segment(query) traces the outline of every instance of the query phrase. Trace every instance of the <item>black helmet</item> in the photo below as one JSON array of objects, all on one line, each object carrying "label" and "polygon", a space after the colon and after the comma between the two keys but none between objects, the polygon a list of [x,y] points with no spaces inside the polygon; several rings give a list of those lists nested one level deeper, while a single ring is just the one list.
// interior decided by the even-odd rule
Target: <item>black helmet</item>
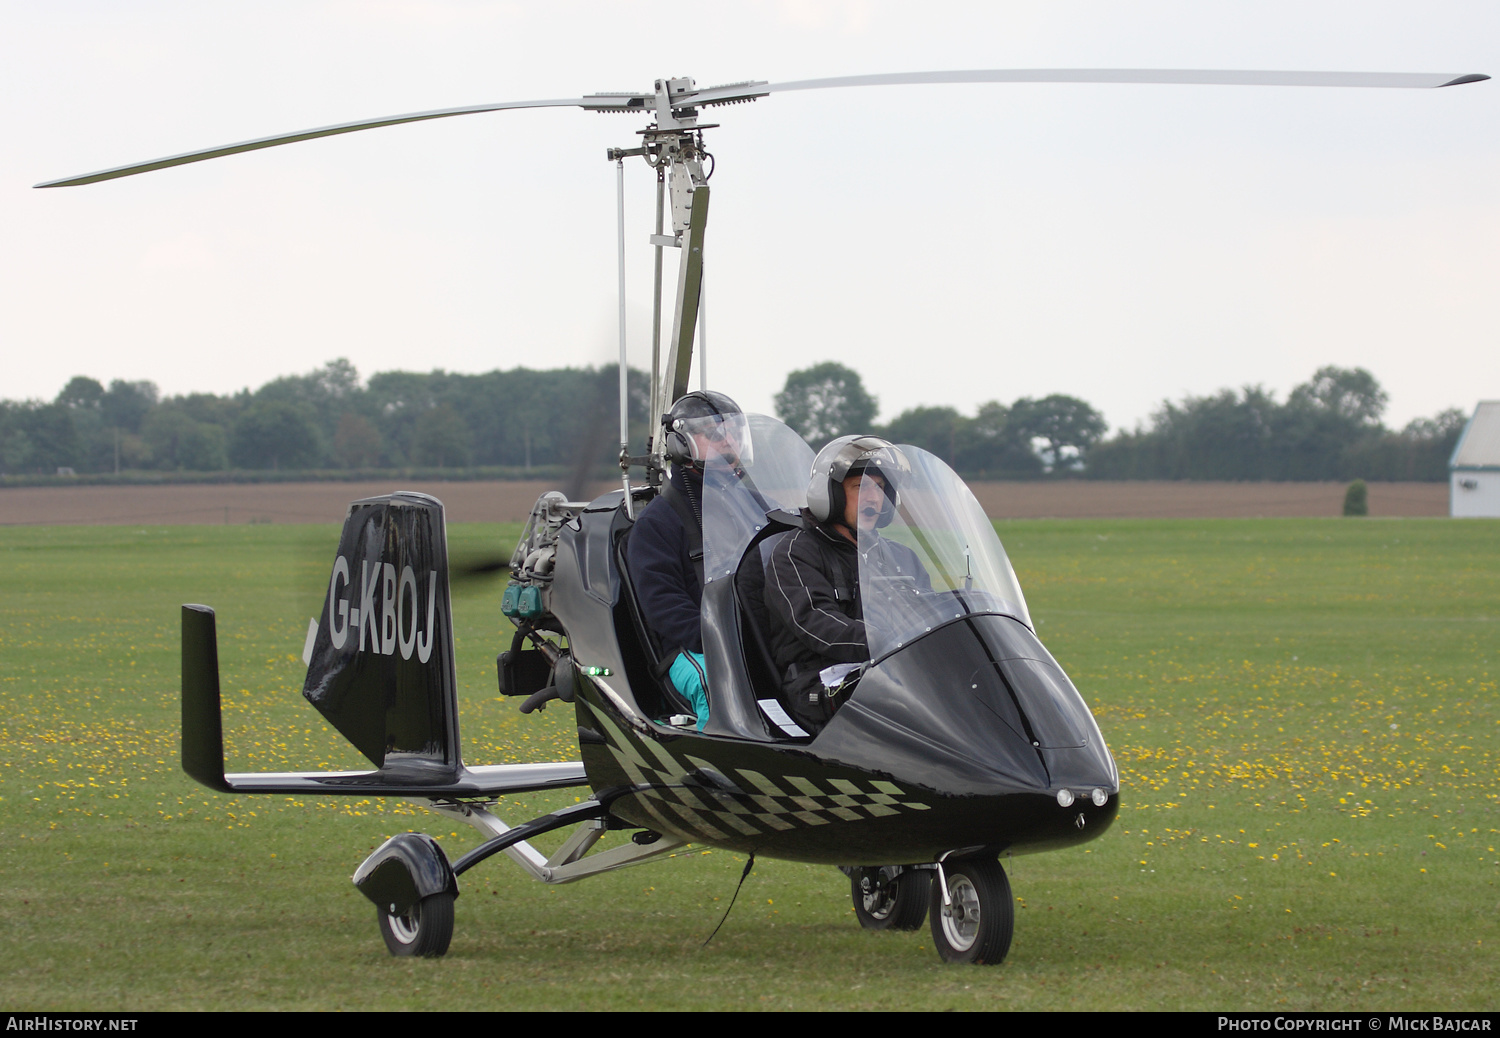
[{"label": "black helmet", "polygon": [[842,520],[847,505],[842,481],[851,476],[872,473],[881,476],[884,482],[885,502],[876,523],[877,529],[890,525],[900,501],[899,487],[902,477],[910,473],[910,465],[904,454],[886,439],[870,435],[850,435],[834,439],[817,454],[812,466],[807,493],[808,511],[819,523]]},{"label": "black helmet", "polygon": [[739,405],[725,394],[714,391],[700,390],[688,393],[677,400],[662,418],[662,452],[665,458],[675,464],[689,465],[702,470],[705,459],[695,436],[701,436],[712,442],[728,442],[734,450],[722,452],[734,457],[737,465],[748,464],[753,458],[749,428]]}]

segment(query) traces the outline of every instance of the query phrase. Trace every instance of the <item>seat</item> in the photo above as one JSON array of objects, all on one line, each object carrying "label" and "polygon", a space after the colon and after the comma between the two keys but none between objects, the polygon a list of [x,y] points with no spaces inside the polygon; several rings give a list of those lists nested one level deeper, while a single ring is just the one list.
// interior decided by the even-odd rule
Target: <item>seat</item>
[{"label": "seat", "polygon": [[765,571],[773,546],[791,533],[783,530],[771,534],[751,546],[746,552],[735,575],[736,594],[740,605],[741,637],[751,681],[758,697],[782,699],[780,677],[770,645],[770,617],[764,601]]}]

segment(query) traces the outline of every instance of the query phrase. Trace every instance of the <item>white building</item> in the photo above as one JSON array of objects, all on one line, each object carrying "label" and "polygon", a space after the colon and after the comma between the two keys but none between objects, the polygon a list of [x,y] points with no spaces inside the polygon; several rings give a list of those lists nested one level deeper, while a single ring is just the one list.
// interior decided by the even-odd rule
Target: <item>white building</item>
[{"label": "white building", "polygon": [[1460,437],[1450,462],[1450,514],[1455,517],[1500,517],[1500,401],[1481,401]]}]

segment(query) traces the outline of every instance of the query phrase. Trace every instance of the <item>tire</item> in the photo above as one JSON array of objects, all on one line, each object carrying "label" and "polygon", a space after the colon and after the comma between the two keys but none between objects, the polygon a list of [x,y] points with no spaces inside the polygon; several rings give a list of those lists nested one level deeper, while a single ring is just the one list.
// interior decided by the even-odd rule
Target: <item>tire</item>
[{"label": "tire", "polygon": [[927,870],[899,870],[895,867],[857,868],[851,874],[851,896],[856,916],[863,929],[910,931],[920,929],[927,916],[931,873]]},{"label": "tire", "polygon": [[447,952],[454,928],[454,895],[448,891],[425,897],[404,914],[392,915],[387,909],[377,906],[377,918],[381,934],[391,955],[398,957],[441,957]]},{"label": "tire", "polygon": [[1007,877],[999,861],[962,861],[946,865],[945,870],[952,906],[944,909],[941,885],[933,882],[930,900],[930,930],[939,956],[947,963],[996,965],[1003,961],[1012,941],[1014,922],[1014,903]]}]

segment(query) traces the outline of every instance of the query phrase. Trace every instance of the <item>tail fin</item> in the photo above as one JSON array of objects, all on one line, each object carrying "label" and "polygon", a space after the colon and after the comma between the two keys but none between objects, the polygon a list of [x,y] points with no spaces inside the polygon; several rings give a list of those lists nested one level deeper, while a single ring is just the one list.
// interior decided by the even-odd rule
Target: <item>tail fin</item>
[{"label": "tail fin", "polygon": [[181,748],[183,768],[187,774],[204,785],[219,791],[231,791],[225,778],[215,613],[210,607],[190,604],[182,606],[182,735]]},{"label": "tail fin", "polygon": [[311,654],[303,694],[376,768],[410,765],[420,768],[458,769],[460,759],[445,523],[441,501],[421,493],[401,492],[354,502],[349,506]]},{"label": "tail fin", "polygon": [[321,617],[312,644],[303,695],[378,768],[372,772],[225,773],[215,614],[207,605],[182,606],[182,757],[185,772],[211,789],[241,793],[319,793],[349,795],[453,796],[478,797],[588,785],[581,761],[464,767],[460,756],[445,527],[441,502],[425,495],[404,492],[355,502],[349,508]]}]

